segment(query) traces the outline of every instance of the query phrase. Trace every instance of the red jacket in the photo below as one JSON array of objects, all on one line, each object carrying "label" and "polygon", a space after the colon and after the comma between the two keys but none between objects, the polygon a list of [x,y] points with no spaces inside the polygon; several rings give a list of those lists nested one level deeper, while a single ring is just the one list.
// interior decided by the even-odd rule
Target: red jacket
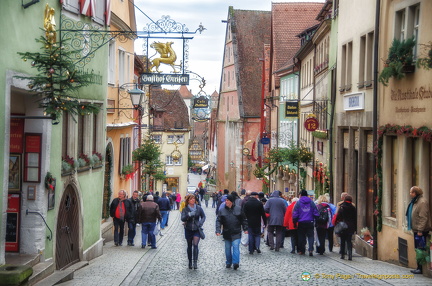
[{"label": "red jacket", "polygon": [[290,230],[295,229],[297,229],[297,223],[294,223],[292,217],[293,210],[296,203],[297,202],[292,202],[288,207],[284,217],[284,224],[283,224],[286,228]]}]

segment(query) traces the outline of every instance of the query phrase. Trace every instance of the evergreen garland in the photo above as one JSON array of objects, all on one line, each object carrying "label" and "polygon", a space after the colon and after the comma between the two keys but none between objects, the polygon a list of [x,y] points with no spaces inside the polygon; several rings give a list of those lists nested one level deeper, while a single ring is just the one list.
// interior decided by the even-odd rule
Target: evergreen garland
[{"label": "evergreen garland", "polygon": [[44,113],[54,119],[53,124],[57,124],[61,116],[63,111],[70,113],[75,120],[74,115],[81,115],[99,112],[100,107],[94,104],[81,102],[77,93],[78,89],[91,83],[92,74],[86,74],[77,71],[73,62],[67,59],[71,59],[80,51],[67,51],[62,47],[60,42],[52,43],[45,37],[42,36],[35,41],[42,45],[41,52],[31,53],[33,52],[17,52],[24,61],[30,61],[32,67],[37,69],[38,73],[34,76],[17,76],[17,78],[29,80],[28,88],[36,95],[40,97],[39,102],[39,107],[44,109]]},{"label": "evergreen garland", "polygon": [[375,153],[377,157],[377,167],[376,165],[377,173],[377,196],[375,201],[376,207],[374,213],[377,217],[377,231],[382,232],[382,199],[383,185],[382,180],[383,176],[382,171],[382,149],[384,137],[386,135],[399,135],[401,136],[422,138],[428,142],[432,142],[432,130],[425,126],[422,126],[418,128],[414,128],[410,125],[405,125],[403,126],[399,125],[387,124],[378,128],[378,138],[376,146]]}]

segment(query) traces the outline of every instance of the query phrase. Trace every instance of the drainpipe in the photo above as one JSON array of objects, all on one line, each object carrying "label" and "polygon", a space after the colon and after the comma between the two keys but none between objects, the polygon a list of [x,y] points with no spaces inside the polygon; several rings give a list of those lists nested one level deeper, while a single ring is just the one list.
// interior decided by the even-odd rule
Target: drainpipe
[{"label": "drainpipe", "polygon": [[[380,0],[376,0],[376,10],[374,42],[374,60],[373,64],[374,70],[374,75],[373,82],[374,80],[373,97],[373,121],[373,140],[374,144],[377,144],[378,110],[378,57],[379,40],[380,20]],[[373,248],[373,259],[376,260],[378,259],[378,252],[377,254],[378,246],[377,219],[377,218],[374,214],[373,219],[374,231],[373,235],[374,239]],[[374,201],[378,194],[377,185],[377,181],[375,177],[373,187]],[[373,172],[371,173],[376,174],[376,156],[374,156]]]}]

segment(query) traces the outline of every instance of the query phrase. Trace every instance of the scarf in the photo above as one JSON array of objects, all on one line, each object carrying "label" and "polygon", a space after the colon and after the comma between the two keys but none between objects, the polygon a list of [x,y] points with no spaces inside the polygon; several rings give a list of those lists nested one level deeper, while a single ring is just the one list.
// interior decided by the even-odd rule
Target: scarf
[{"label": "scarf", "polygon": [[189,204],[188,207],[191,212],[192,211],[196,211],[197,209],[196,204],[195,203],[193,207],[192,208]]},{"label": "scarf", "polygon": [[123,200],[119,200],[119,208],[120,220],[122,220],[123,222],[125,213],[124,207],[124,203]]},{"label": "scarf", "polygon": [[414,204],[417,200],[419,196],[418,195],[412,199],[410,203],[407,208],[406,214],[407,220],[407,229],[410,230],[412,229],[412,209]]}]

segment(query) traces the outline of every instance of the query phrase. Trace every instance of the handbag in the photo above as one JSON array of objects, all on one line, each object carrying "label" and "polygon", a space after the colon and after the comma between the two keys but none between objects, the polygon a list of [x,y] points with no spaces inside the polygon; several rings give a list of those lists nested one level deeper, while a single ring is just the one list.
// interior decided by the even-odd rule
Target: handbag
[{"label": "handbag", "polygon": [[201,239],[205,239],[205,235],[202,227],[200,227],[198,228]]},{"label": "handbag", "polygon": [[337,223],[334,229],[334,232],[337,234],[341,234],[346,230],[348,229],[348,225],[343,221],[341,221]]}]

